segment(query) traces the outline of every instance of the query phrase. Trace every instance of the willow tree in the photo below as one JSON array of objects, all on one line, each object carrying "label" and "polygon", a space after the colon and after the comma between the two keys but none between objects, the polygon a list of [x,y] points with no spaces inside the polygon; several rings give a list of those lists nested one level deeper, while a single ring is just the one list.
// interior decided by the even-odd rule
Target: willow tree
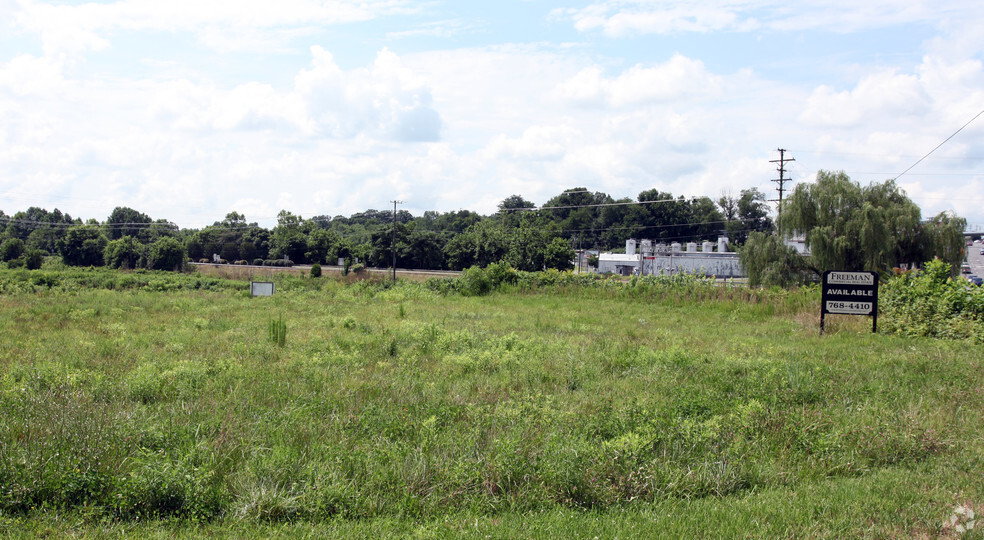
[{"label": "willow tree", "polygon": [[[942,212],[923,224],[921,230],[921,244],[924,254],[929,254],[950,264],[952,273],[956,273],[965,256],[964,233],[967,223],[965,218],[959,217],[950,212]],[[927,260],[933,258],[923,256]]]},{"label": "willow tree", "polygon": [[782,276],[783,272],[796,273],[808,268],[817,276],[827,270],[868,271],[885,271],[903,264],[918,265],[938,257],[957,268],[963,255],[963,232],[967,221],[946,212],[926,222],[922,221],[919,209],[892,180],[861,186],[842,172],[819,171],[816,182],[800,184],[783,204],[777,226],[787,236],[803,235],[811,254],[805,257],[775,250],[778,237],[769,243],[760,237],[742,252],[742,263],[749,273],[750,281],[765,284],[782,284],[796,279],[793,275]]},{"label": "willow tree", "polygon": [[[928,242],[924,232],[919,209],[892,180],[863,186],[853,181],[844,172],[819,171],[816,183],[800,184],[782,207],[778,222],[779,228],[787,234],[802,234],[811,252],[812,266],[819,270],[882,271],[903,263],[919,264],[947,250],[947,246],[937,242]],[[945,228],[960,227],[959,218],[947,221]]]}]

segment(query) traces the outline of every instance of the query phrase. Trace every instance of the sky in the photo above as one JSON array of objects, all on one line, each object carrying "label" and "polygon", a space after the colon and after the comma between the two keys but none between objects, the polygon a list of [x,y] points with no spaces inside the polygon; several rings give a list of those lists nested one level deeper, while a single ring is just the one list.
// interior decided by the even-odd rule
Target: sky
[{"label": "sky", "polygon": [[0,209],[9,214],[35,206],[102,221],[119,205],[189,228],[209,225],[235,210],[263,226],[274,226],[280,209],[308,218],[393,208],[413,212],[470,210],[489,215],[503,199],[517,193],[539,205],[567,189],[582,187],[621,199],[654,188],[674,195],[720,197],[753,187],[776,199],[778,148],[786,149],[786,189],[814,179],[818,170],[843,171],[862,185],[894,179],[928,218],[947,210],[967,219],[971,229],[984,231],[984,114],[984,60],[984,10],[972,1],[822,0],[803,3],[771,0],[501,0],[494,2],[427,0],[126,0],[93,2],[0,0]]}]

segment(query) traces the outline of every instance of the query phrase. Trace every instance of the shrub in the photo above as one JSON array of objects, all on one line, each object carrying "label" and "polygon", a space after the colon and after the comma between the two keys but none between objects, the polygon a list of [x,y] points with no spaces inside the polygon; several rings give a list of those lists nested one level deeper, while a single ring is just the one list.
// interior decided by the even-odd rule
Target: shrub
[{"label": "shrub", "polygon": [[40,250],[34,249],[28,249],[24,256],[25,265],[27,269],[32,270],[40,269],[44,261],[44,255]]},{"label": "shrub", "polygon": [[102,266],[104,262],[104,251],[108,241],[98,226],[92,225],[78,225],[68,229],[64,238],[59,241],[59,250],[66,265],[75,266]]},{"label": "shrub", "polygon": [[248,261],[244,260],[237,260],[233,263],[236,265],[248,265],[249,263]]},{"label": "shrub", "polygon": [[917,335],[947,338],[963,338],[973,336],[983,340],[984,332],[984,289],[972,286],[963,280],[950,278],[950,264],[940,260],[927,262],[922,272],[904,274],[891,279],[880,288],[880,298],[881,309],[886,316],[882,327],[887,330],[906,335]]},{"label": "shrub", "polygon": [[7,262],[21,257],[24,252],[25,246],[23,241],[18,238],[8,238],[0,244],[0,260]]},{"label": "shrub", "polygon": [[261,266],[264,264],[264,260],[260,258],[253,259],[252,264],[252,265],[257,266]]},{"label": "shrub", "polygon": [[159,270],[180,270],[186,258],[186,253],[184,245],[179,241],[172,237],[162,237],[147,247],[148,267]]},{"label": "shrub", "polygon": [[320,278],[322,275],[322,269],[320,264],[314,263],[310,270],[310,276],[313,278]]},{"label": "shrub", "polygon": [[458,289],[461,294],[465,296],[480,296],[488,294],[492,290],[493,285],[488,273],[484,269],[474,266],[462,272],[458,280]]}]

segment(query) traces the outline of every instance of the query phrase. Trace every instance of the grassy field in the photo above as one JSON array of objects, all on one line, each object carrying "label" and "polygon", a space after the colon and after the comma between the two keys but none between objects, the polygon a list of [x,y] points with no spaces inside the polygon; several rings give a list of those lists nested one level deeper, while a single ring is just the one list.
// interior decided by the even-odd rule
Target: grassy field
[{"label": "grassy field", "polygon": [[[476,297],[438,294],[422,282],[404,282],[394,287],[283,276],[273,298],[250,298],[245,283],[198,276],[72,271],[31,274],[0,269],[0,531],[5,538],[62,535],[177,537],[642,537],[982,537],[979,527],[962,534],[957,526],[970,520],[956,509],[984,510],[984,372],[979,344],[870,333],[869,318],[828,320],[829,334],[818,336],[818,290],[758,291],[691,285],[518,288]],[[281,320],[287,330],[280,345],[270,332]]]}]

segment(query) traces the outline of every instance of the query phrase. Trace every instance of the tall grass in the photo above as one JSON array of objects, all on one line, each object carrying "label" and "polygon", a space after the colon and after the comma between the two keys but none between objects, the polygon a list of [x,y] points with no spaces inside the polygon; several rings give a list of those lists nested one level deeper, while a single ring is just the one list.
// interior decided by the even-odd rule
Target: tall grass
[{"label": "tall grass", "polygon": [[[327,278],[283,277],[273,298],[250,298],[238,284],[202,290],[186,285],[199,277],[175,275],[167,292],[153,288],[23,288],[0,296],[0,502],[0,517],[28,531],[54,513],[76,512],[89,527],[125,527],[160,519],[219,527],[254,524],[257,536],[302,522],[326,532],[386,530],[464,533],[463,519],[487,535],[494,522],[523,537],[527,521],[537,529],[602,534],[679,521],[679,534],[744,536],[766,530],[781,536],[946,534],[942,523],[957,502],[979,504],[982,487],[970,479],[981,470],[983,378],[974,344],[870,333],[846,323],[819,337],[816,325],[816,291],[755,291],[701,283],[538,284],[509,294],[447,295],[426,283],[346,285]],[[291,340],[270,340],[272,317],[291,327]],[[800,522],[831,497],[845,506]],[[693,516],[726,519],[728,524],[702,523]],[[0,275],[0,282],[27,283],[19,276]],[[864,499],[886,485],[892,494]],[[778,525],[758,529],[770,514]],[[77,278],[55,273],[61,285]]]}]

